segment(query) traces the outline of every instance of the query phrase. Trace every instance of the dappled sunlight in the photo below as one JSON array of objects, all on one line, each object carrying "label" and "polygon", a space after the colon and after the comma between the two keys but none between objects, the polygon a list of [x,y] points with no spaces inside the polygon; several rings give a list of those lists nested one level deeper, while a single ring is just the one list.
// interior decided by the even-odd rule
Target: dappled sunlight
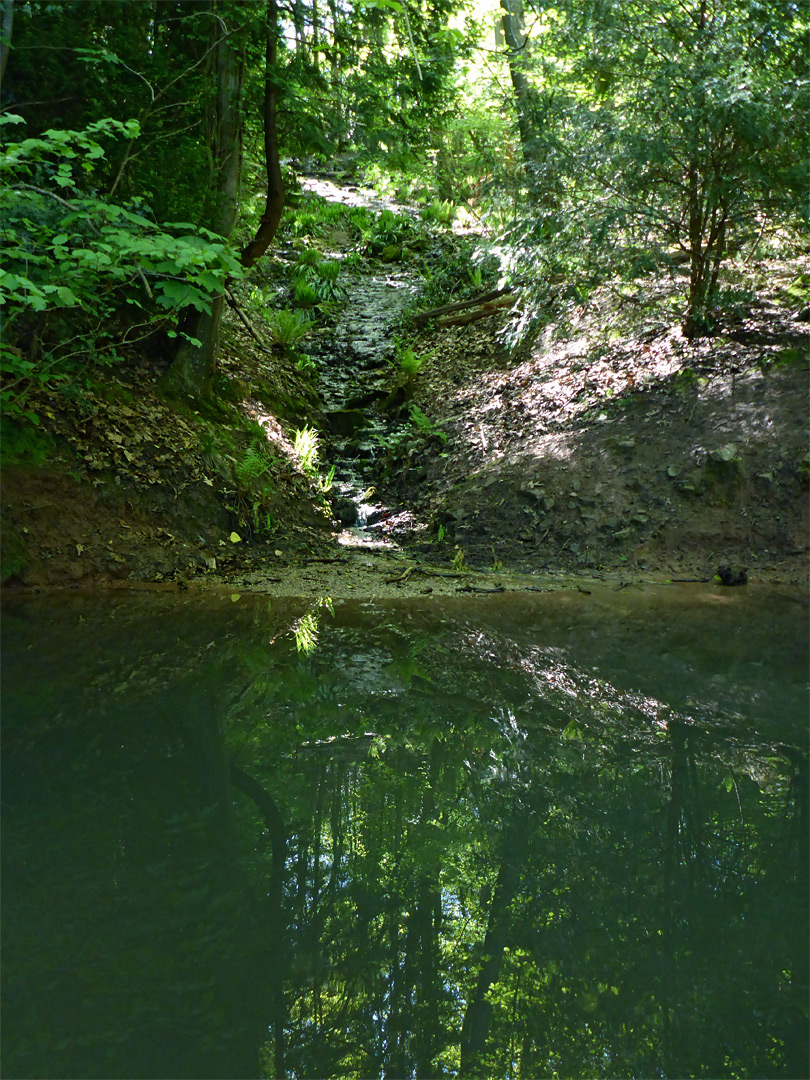
[{"label": "dappled sunlight", "polygon": [[328,201],[350,207],[360,207],[375,210],[390,210],[398,214],[414,214],[414,209],[392,199],[380,196],[374,189],[353,184],[354,183],[339,184],[325,176],[308,176],[300,176],[298,181],[303,191],[315,195]]}]

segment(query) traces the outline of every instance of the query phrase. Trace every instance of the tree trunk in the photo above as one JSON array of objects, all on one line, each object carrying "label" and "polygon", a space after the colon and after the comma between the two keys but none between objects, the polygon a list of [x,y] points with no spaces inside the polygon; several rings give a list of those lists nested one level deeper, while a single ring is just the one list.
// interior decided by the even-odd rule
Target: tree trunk
[{"label": "tree trunk", "polygon": [[0,86],[4,77],[7,64],[11,49],[14,9],[14,0],[3,0],[2,15],[2,26],[0,30]]},{"label": "tree trunk", "polygon": [[[242,142],[241,99],[243,76],[242,59],[228,36],[218,43],[216,50],[217,91],[211,120],[213,165],[216,187],[215,208],[210,228],[228,239],[232,233],[237,217],[242,171]],[[215,371],[219,342],[219,331],[224,303],[224,295],[213,298],[210,313],[188,310],[180,322],[181,343],[164,383],[164,388],[171,392],[195,398],[209,396]],[[216,0],[211,9],[216,12]],[[218,24],[216,32],[222,33]]]},{"label": "tree trunk", "polygon": [[266,207],[255,237],[246,245],[241,256],[242,265],[246,268],[252,267],[265,252],[276,232],[281,218],[284,201],[284,192],[279,153],[277,118],[277,107],[279,88],[276,79],[277,49],[280,31],[277,0],[268,0],[267,7],[264,111],[265,158],[267,177]]},{"label": "tree trunk", "polygon": [[527,46],[528,39],[523,32],[523,11],[522,0],[500,0],[500,5],[503,12],[501,21],[507,48],[507,59],[512,86],[514,91],[518,125],[523,156],[527,173],[530,179],[535,175],[537,163],[534,132],[532,118],[532,107],[531,88],[522,66],[521,60]]}]

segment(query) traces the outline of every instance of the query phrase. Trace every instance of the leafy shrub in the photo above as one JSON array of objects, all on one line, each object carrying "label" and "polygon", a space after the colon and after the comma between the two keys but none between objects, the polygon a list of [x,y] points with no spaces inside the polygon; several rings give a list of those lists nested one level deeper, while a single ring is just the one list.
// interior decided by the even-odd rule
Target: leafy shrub
[{"label": "leafy shrub", "polygon": [[[47,131],[40,137],[5,143],[0,154],[0,207],[4,228],[5,265],[0,272],[0,303],[5,309],[5,339],[1,362],[5,385],[0,400],[6,413],[30,416],[25,406],[27,388],[33,383],[52,384],[86,371],[87,361],[102,363],[118,360],[121,346],[143,339],[186,307],[209,311],[214,297],[222,292],[226,279],[241,277],[241,264],[221,237],[189,223],[156,224],[137,201],[126,206],[82,192],[92,175],[95,163],[105,155],[99,137],[138,136],[138,123],[104,119],[80,131]],[[18,116],[6,116],[0,121],[3,127],[24,122]]]},{"label": "leafy shrub", "polygon": [[[241,460],[236,463],[235,470],[235,476],[238,486],[242,489],[251,490],[258,480],[268,477],[271,471],[270,462],[265,453],[256,446],[250,446]],[[267,487],[263,483],[262,488]]]},{"label": "leafy shrub", "polygon": [[399,215],[388,209],[384,209],[373,224],[371,238],[373,243],[386,245],[401,241],[414,232],[414,222],[406,215]]},{"label": "leafy shrub", "polygon": [[333,260],[325,260],[317,263],[315,268],[318,276],[324,282],[333,284],[336,283],[340,270],[340,262]]},{"label": "leafy shrub", "polygon": [[424,436],[431,437],[437,437],[443,444],[447,444],[447,437],[445,433],[438,429],[432,420],[416,405],[411,405],[409,410],[411,419],[413,423]]},{"label": "leafy shrub", "polygon": [[315,248],[305,248],[300,252],[297,265],[295,269],[318,266],[317,265],[321,258],[319,251]]}]

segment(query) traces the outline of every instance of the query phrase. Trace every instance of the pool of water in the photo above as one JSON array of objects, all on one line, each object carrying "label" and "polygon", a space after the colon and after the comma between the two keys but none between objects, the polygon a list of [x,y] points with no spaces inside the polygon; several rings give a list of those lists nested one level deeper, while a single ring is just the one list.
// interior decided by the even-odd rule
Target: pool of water
[{"label": "pool of water", "polygon": [[3,612],[3,1077],[342,1077],[753,1077],[808,1077],[808,610],[804,597],[787,591],[696,586],[398,602],[292,603],[250,595],[124,595],[13,598]]}]

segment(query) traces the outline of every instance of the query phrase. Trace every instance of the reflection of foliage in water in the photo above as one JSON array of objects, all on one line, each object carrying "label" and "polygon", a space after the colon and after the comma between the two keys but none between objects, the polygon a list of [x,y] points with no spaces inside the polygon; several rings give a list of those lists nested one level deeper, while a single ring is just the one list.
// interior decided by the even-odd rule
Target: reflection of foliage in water
[{"label": "reflection of foliage in water", "polygon": [[295,640],[298,653],[308,655],[317,647],[320,624],[320,611],[325,608],[334,616],[334,610],[331,598],[321,598],[315,602],[311,609],[299,618],[293,625],[292,630]]},{"label": "reflection of foliage in water", "polygon": [[[717,662],[708,694],[695,682],[674,693],[658,671],[628,679],[620,665],[609,672],[583,626],[580,647],[565,638],[567,623],[518,633],[473,617],[430,616],[368,607],[324,623],[317,650],[298,651],[289,628],[301,619],[255,605],[227,635],[190,623],[183,652],[157,651],[139,663],[136,684],[110,673],[112,709],[84,696],[69,725],[11,745],[28,807],[11,822],[17,849],[24,843],[33,888],[45,890],[32,915],[11,911],[22,949],[9,959],[36,989],[49,982],[73,996],[76,979],[98,1010],[96,1022],[68,1010],[76,1034],[45,1042],[62,1075],[85,1073],[91,1044],[109,1075],[159,1066],[160,1046],[179,1015],[189,1034],[176,1052],[216,1076],[217,1044],[245,1061],[270,1026],[261,1076],[445,1076],[804,1075],[807,756],[782,715],[763,733],[737,717],[736,660],[724,694]],[[21,1042],[30,1062],[39,1053],[34,1032]],[[161,656],[165,675],[149,688]],[[674,629],[666,647],[677,654]]]}]

